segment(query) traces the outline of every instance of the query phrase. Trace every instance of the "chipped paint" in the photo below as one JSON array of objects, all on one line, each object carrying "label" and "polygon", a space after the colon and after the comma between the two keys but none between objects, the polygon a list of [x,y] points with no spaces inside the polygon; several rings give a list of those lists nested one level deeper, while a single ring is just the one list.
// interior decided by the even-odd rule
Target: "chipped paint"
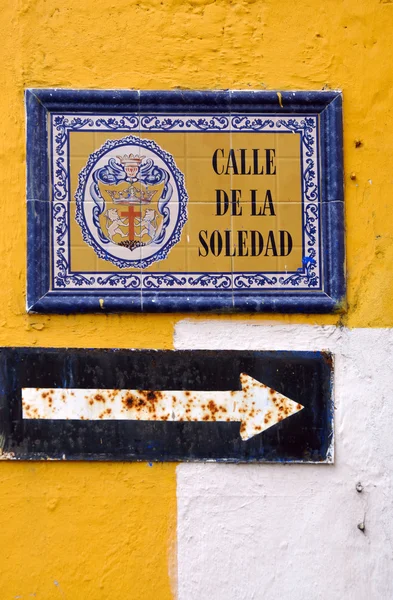
[{"label": "chipped paint", "polygon": [[240,373],[240,380],[242,389],[230,391],[201,391],[175,390],[165,391],[98,389],[30,388],[22,388],[23,419],[126,420],[151,421],[226,422],[240,422],[240,435],[243,440],[248,440],[303,409],[302,405],[292,400],[244,373]]}]

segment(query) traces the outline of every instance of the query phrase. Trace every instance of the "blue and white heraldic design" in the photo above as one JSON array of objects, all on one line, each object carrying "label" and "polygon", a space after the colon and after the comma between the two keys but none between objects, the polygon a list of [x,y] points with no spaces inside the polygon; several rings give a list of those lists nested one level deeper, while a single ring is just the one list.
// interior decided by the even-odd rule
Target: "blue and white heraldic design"
[{"label": "blue and white heraldic design", "polygon": [[183,227],[187,219],[187,203],[188,199],[184,183],[184,176],[177,167],[172,156],[152,141],[130,135],[118,140],[109,140],[97,151],[91,154],[84,169],[79,173],[79,184],[75,195],[76,203],[76,219],[81,227],[84,241],[92,247],[100,258],[111,262],[119,268],[145,268],[155,262],[166,258],[170,250],[180,239]]}]

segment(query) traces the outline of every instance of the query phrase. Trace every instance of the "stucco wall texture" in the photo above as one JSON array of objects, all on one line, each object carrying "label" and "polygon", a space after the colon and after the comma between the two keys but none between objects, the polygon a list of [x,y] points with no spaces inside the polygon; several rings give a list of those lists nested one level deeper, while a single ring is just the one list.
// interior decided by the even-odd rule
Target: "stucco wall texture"
[{"label": "stucco wall texture", "polygon": [[334,356],[335,382],[335,465],[263,465],[182,464],[177,467],[178,529],[178,600],[213,599],[218,600],[391,600],[393,596],[393,446],[392,441],[393,417],[391,409],[393,378],[391,363],[393,348],[393,329],[341,328],[333,326],[262,324],[250,323],[245,320],[234,323],[185,321],[176,324],[175,348],[226,349],[236,340],[237,348],[245,350],[330,350]]},{"label": "stucco wall texture", "polygon": [[[247,323],[281,325],[291,335],[290,325],[310,324],[354,328],[390,328],[393,324],[393,242],[393,177],[391,165],[393,94],[393,4],[391,0],[258,0],[254,1],[204,0],[62,0],[17,0],[2,2],[0,22],[2,79],[0,145],[0,247],[1,257],[0,282],[0,345],[173,348],[175,324],[186,315],[84,315],[62,316],[26,315],[25,310],[25,142],[23,91],[25,87],[172,89],[176,88],[293,89],[342,89],[344,96],[344,129],[348,286],[348,310],[344,315],[312,316],[246,315]],[[193,556],[184,544],[186,527],[197,527],[199,515],[190,511],[179,527],[180,552],[177,548],[176,465],[13,463],[0,462],[0,526],[2,549],[0,576],[0,600],[20,598],[88,600],[164,600],[177,597],[177,564]],[[345,596],[330,595],[326,579],[321,577],[317,596],[310,587],[298,588],[296,598],[390,598],[387,584],[354,596],[350,586],[335,588]],[[211,322],[211,330],[220,336],[220,322],[235,335],[246,316],[196,316],[191,321]],[[236,585],[227,589],[226,599],[287,598],[273,582],[264,596],[250,588],[238,596]],[[199,595],[179,587],[182,600],[216,600],[223,596],[201,584]],[[244,477],[247,466],[226,472],[221,466],[216,477]],[[301,468],[279,470],[283,490],[287,471],[294,486]],[[262,481],[277,468],[253,467],[253,477]],[[345,469],[322,466],[317,473],[336,468],[339,485],[347,485]],[[336,462],[349,460],[351,444],[343,443]],[[380,409],[373,397],[361,397],[375,413]],[[342,432],[350,432],[353,423],[349,415],[341,423]],[[217,546],[210,545],[204,559],[212,564]],[[391,558],[384,563],[383,576],[392,579]],[[319,511],[333,511],[327,494]],[[363,448],[368,460],[376,464],[380,457]],[[209,529],[214,541],[214,520],[200,523]],[[211,569],[199,570],[200,577],[215,577]],[[366,443],[378,430],[363,430]],[[182,481],[187,480],[189,465],[181,466]],[[367,548],[378,556],[379,541]],[[205,494],[200,479],[195,494]],[[348,553],[356,552],[357,546],[348,544]]]}]

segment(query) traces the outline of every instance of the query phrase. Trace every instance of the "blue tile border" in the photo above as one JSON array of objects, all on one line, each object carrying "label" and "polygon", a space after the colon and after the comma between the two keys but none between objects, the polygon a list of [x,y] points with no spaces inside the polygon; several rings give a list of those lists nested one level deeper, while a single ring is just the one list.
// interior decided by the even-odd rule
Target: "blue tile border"
[{"label": "blue tile border", "polygon": [[[325,313],[343,310],[345,301],[345,239],[343,187],[342,97],[340,92],[332,91],[293,92],[283,91],[165,91],[30,89],[25,92],[27,123],[27,225],[28,229],[27,250],[27,310],[33,312],[63,313],[84,312],[194,312],[202,311],[221,312],[278,312]],[[321,254],[323,277],[323,289],[309,291],[290,289],[282,291],[262,289],[251,293],[246,290],[178,290],[145,291],[105,290],[64,291],[51,289],[50,272],[50,232],[51,210],[49,161],[50,153],[48,142],[50,115],[57,112],[87,115],[94,113],[105,114],[152,114],[163,115],[176,113],[204,115],[212,112],[243,115],[261,113],[269,116],[314,114],[319,117],[320,139],[320,162],[323,174],[320,180],[323,248]]]}]

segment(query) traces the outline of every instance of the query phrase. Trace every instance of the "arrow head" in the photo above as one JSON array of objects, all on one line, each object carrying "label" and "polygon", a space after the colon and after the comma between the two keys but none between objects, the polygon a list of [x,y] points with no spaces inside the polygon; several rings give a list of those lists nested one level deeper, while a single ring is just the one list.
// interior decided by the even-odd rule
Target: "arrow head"
[{"label": "arrow head", "polygon": [[241,372],[240,377],[242,388],[242,400],[239,407],[239,415],[241,420],[240,431],[241,438],[245,441],[273,426],[303,409],[304,407],[246,374]]}]

